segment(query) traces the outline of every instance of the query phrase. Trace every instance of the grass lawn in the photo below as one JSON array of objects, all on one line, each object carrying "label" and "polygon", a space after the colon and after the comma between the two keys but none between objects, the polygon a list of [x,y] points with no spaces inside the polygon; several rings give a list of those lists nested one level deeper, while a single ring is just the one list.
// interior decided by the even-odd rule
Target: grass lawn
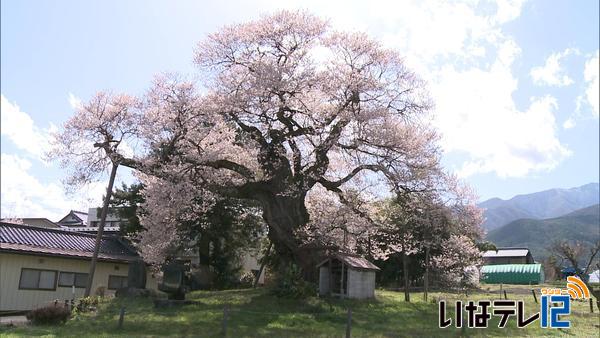
[{"label": "grass lawn", "polygon": [[[343,337],[345,332],[347,308],[351,307],[353,311],[352,337],[458,337],[462,336],[487,337],[546,336],[598,337],[600,326],[600,316],[596,308],[594,314],[589,313],[589,303],[572,302],[571,329],[563,330],[539,328],[539,320],[524,329],[516,329],[516,319],[511,319],[505,329],[497,329],[498,317],[492,317],[490,329],[468,329],[464,332],[457,328],[439,329],[437,299],[445,299],[453,303],[457,299],[467,299],[464,294],[456,294],[435,292],[430,294],[430,302],[424,302],[421,292],[411,294],[412,303],[404,303],[403,293],[388,291],[377,291],[377,299],[370,301],[330,300],[315,298],[304,300],[281,299],[271,296],[265,289],[249,290],[207,291],[192,292],[187,297],[199,303],[176,308],[154,309],[151,299],[139,299],[134,300],[112,299],[103,303],[96,314],[80,315],[59,326],[29,326],[13,328],[0,328],[0,337],[38,336],[59,337],[65,336],[90,337],[106,336],[135,337],[170,336],[220,337],[224,305],[229,304],[231,310],[228,325],[228,337]],[[525,299],[527,306],[527,316],[539,310],[527,286],[504,286],[509,295],[509,299]],[[488,286],[489,290],[469,295],[468,300],[485,299],[499,299],[499,286]],[[125,322],[121,331],[117,327],[119,309],[122,305],[126,308]]]}]

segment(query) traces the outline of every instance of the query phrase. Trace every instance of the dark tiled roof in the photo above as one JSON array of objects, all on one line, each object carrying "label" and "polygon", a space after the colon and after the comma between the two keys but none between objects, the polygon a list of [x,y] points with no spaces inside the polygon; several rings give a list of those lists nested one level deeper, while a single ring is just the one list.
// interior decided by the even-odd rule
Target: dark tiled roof
[{"label": "dark tiled roof", "polygon": [[366,259],[357,255],[347,254],[342,253],[338,253],[331,256],[331,258],[325,260],[319,264],[318,263],[318,267],[324,264],[332,258],[342,261],[349,266],[356,269],[369,270],[381,270],[378,267]]},{"label": "dark tiled roof", "polygon": [[[69,213],[56,223],[63,225],[78,224],[86,224],[87,222],[88,214],[86,213],[74,210],[71,210]],[[73,216],[75,218],[79,220],[79,221],[75,220],[71,221],[65,221],[69,216]]]},{"label": "dark tiled roof", "polygon": [[[82,258],[91,258],[93,254],[96,236],[93,234],[86,234],[61,230],[6,223],[2,222],[0,225],[0,251],[22,252],[75,257]],[[113,237],[103,237],[100,247],[99,260],[122,261],[129,261],[139,259],[138,255],[124,243],[118,239]]]}]

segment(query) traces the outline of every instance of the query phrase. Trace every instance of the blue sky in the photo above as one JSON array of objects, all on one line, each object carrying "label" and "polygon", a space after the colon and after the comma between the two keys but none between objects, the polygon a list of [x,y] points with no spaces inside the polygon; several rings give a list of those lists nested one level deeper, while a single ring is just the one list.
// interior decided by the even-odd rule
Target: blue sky
[{"label": "blue sky", "polygon": [[[140,95],[147,89],[153,76],[161,71],[195,74],[192,58],[195,45],[208,34],[225,25],[249,20],[281,8],[303,8],[329,19],[335,29],[364,31],[405,55],[407,64],[428,81],[436,107],[432,121],[441,131],[445,166],[458,174],[475,188],[482,200],[493,197],[509,198],[515,195],[557,187],[566,188],[599,181],[598,60],[599,36],[598,1],[506,1],[492,2],[472,0],[461,2],[413,1],[368,2],[332,1],[224,1],[220,3],[193,1],[29,1],[3,0],[1,4],[1,92],[2,96],[1,151],[2,155],[1,212],[3,217],[46,217],[55,220],[70,209],[84,209],[99,203],[105,182],[97,182],[73,195],[65,195],[61,181],[66,175],[53,163],[46,163],[42,158],[50,131],[57,128],[73,114],[73,106],[101,89]],[[130,180],[130,174],[123,172],[120,179]]]}]

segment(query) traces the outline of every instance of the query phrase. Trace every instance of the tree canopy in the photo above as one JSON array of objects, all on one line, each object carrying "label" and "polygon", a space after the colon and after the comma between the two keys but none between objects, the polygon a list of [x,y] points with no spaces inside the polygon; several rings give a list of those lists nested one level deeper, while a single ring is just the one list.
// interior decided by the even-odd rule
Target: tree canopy
[{"label": "tree canopy", "polygon": [[[250,200],[259,206],[277,254],[283,261],[294,262],[308,271],[321,250],[331,248],[332,243],[315,236],[332,214],[328,209],[344,210],[344,232],[352,226],[359,241],[375,225],[373,201],[386,196],[401,197],[422,194],[443,196],[451,193],[455,186],[441,168],[436,132],[428,122],[431,103],[424,81],[406,67],[400,54],[361,33],[350,33],[333,30],[326,21],[305,12],[281,11],[250,22],[228,26],[210,35],[196,46],[194,61],[198,67],[200,81],[192,82],[175,75],[158,75],[148,92],[138,98],[100,93],[80,109],[65,126],[58,139],[57,155],[74,168],[75,177],[83,181],[99,170],[106,159],[134,169],[144,186],[145,208],[142,224],[148,229],[142,251],[148,254],[177,239],[175,223],[193,220],[223,199]],[[131,136],[137,147],[123,147],[123,140]],[[349,243],[342,243],[334,243],[338,248]]]}]

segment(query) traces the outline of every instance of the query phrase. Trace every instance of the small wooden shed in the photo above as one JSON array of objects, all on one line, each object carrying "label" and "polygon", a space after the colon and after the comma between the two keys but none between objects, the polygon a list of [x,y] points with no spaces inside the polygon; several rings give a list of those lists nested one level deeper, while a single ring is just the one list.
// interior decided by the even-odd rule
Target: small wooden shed
[{"label": "small wooden shed", "polygon": [[374,297],[376,271],[380,270],[378,267],[364,258],[357,255],[342,253],[338,253],[331,256],[316,266],[319,268],[319,294],[338,296],[344,298],[365,299]]}]

